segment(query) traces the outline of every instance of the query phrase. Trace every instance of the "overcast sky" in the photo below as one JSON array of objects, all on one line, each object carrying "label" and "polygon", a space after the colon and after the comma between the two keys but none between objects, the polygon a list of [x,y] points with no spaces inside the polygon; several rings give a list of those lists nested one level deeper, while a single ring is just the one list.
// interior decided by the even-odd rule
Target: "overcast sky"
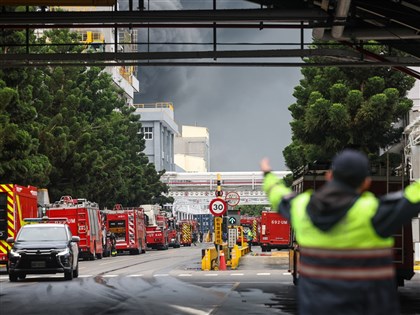
[{"label": "overcast sky", "polygon": [[[292,95],[294,88],[302,77],[299,68],[291,67],[179,67],[139,67],[140,92],[135,99],[137,103],[160,102],[173,102],[175,110],[175,120],[178,125],[195,125],[209,128],[210,133],[211,167],[210,171],[259,171],[259,162],[262,157],[269,157],[275,170],[286,170],[282,151],[291,141],[290,123],[291,118],[288,108],[295,100]],[[218,42],[298,42],[300,38],[299,32],[291,30],[218,30]],[[198,30],[192,29],[182,30],[154,29],[149,32],[150,41],[169,42],[177,41],[206,43],[212,41],[212,32],[208,30]],[[183,0],[159,1],[152,0],[149,9],[186,9],[210,8],[211,1],[204,0],[194,1]],[[202,50],[211,50],[213,46],[171,46],[162,44],[149,46],[151,51],[158,51],[174,49],[183,50],[197,49]],[[240,0],[219,2],[219,6],[231,7],[244,2]],[[147,31],[140,31],[140,41],[147,39]],[[239,49],[232,46],[220,46],[220,49]],[[147,48],[143,46],[141,50],[145,52]],[[256,49],[256,47],[246,47],[246,49]],[[274,47],[262,47],[268,49]]]}]

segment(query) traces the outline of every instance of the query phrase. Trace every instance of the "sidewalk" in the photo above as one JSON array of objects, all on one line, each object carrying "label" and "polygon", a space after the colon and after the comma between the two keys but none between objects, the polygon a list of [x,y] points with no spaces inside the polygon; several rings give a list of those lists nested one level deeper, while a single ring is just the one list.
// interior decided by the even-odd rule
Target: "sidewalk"
[{"label": "sidewalk", "polygon": [[274,250],[271,252],[262,252],[260,246],[253,246],[252,249],[254,251],[242,257],[239,264],[238,270],[247,270],[272,269],[281,269],[288,270],[289,266],[288,267],[289,259],[289,255],[287,250],[278,251]]}]

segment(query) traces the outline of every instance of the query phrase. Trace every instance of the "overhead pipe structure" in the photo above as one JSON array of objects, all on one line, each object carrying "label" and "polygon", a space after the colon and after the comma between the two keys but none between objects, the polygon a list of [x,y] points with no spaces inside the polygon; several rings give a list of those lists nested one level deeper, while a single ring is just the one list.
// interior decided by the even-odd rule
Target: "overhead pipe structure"
[{"label": "overhead pipe structure", "polygon": [[[218,28],[301,29],[300,49],[292,50],[218,50],[218,44],[214,35],[213,51],[155,52],[129,54],[122,52],[109,54],[105,53],[87,54],[33,54],[28,39],[23,45],[25,53],[0,54],[0,69],[12,66],[97,65],[187,66],[207,66],[290,67],[323,66],[334,65],[343,67],[396,66],[419,66],[420,60],[416,48],[419,44],[420,35],[418,14],[419,8],[406,1],[399,3],[390,2],[351,0],[322,0],[289,2],[287,6],[275,5],[276,1],[263,2],[273,5],[262,10],[263,1],[256,1],[261,4],[261,9],[216,9],[215,5],[211,10],[157,10],[101,11],[85,12],[65,11],[7,12],[3,7],[0,17],[0,26],[3,30],[24,29],[28,35],[31,29],[66,28],[70,29],[109,28],[213,28],[214,32]],[[361,52],[354,54],[325,49],[305,49],[303,38],[303,29],[314,28],[314,38],[330,40],[341,42],[345,40],[353,42],[353,48],[357,46],[363,48],[363,44],[357,41],[371,39],[381,41],[389,40],[406,45],[400,39],[413,40],[409,53],[415,57],[408,58],[390,57],[383,59],[369,57],[367,53]],[[300,57],[322,56],[329,59],[309,64],[303,62],[257,62],[250,60],[242,63],[238,58],[255,58]],[[1,48],[19,47],[2,42]],[[188,59],[208,59],[203,62],[193,62]],[[237,58],[232,62],[223,61],[222,58]],[[376,26],[369,29],[366,24]],[[303,2],[307,3],[307,7],[301,6]]]},{"label": "overhead pipe structure", "polygon": [[178,23],[191,23],[194,25],[200,25],[204,23],[210,23],[214,27],[213,23],[217,22],[232,23],[244,23],[257,22],[288,23],[315,22],[313,21],[326,22],[329,20],[327,13],[317,9],[285,10],[237,9],[235,10],[221,9],[216,10],[182,10],[178,11],[174,10],[166,11],[111,11],[75,12],[71,11],[49,12],[8,12],[0,15],[0,28],[6,29],[27,28],[31,29],[48,27],[61,28],[67,27],[74,28],[80,28],[82,24],[85,29],[92,25],[106,27],[114,27],[123,24],[132,24],[138,26],[144,23],[143,27],[153,27],[153,23],[165,24],[168,28],[172,27]]},{"label": "overhead pipe structure", "polygon": [[[361,41],[372,40],[378,41],[385,40],[390,40],[413,39],[420,39],[420,31],[404,28],[384,28],[375,30],[375,33],[372,33],[372,30],[368,28],[358,29],[353,28],[353,29],[344,31],[339,39],[342,40],[357,40]],[[325,40],[338,40],[326,31],[322,39]]]},{"label": "overhead pipe structure", "polygon": [[343,23],[343,25],[336,25],[332,26],[331,33],[332,37],[336,39],[340,39],[343,34],[345,28],[344,23],[346,22],[349,12],[350,8],[351,0],[338,0],[334,18],[334,22],[341,23]]}]

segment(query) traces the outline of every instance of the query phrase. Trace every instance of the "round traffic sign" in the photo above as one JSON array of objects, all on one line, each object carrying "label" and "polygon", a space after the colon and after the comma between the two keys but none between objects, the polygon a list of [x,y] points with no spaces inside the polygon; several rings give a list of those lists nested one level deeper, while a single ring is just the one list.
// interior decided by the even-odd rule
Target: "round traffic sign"
[{"label": "round traffic sign", "polygon": [[210,212],[215,216],[221,216],[225,213],[227,209],[227,205],[225,201],[223,199],[217,198],[215,199],[214,199],[210,202],[209,207]]},{"label": "round traffic sign", "polygon": [[215,196],[218,197],[222,197],[224,193],[223,190],[218,191],[220,190],[215,190]]},{"label": "round traffic sign", "polygon": [[239,194],[235,192],[228,192],[225,197],[225,200],[228,205],[233,207],[239,204],[240,198]]}]

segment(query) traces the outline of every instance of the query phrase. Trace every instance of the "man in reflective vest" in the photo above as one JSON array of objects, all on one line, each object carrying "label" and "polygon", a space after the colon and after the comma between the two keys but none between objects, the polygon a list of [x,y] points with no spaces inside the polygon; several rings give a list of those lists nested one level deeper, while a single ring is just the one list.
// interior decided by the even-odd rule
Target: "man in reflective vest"
[{"label": "man in reflective vest", "polygon": [[252,232],[250,228],[249,228],[246,235],[248,246],[250,251],[252,252],[252,244],[254,237]]},{"label": "man in reflective vest", "polygon": [[378,200],[372,193],[365,191],[370,187],[369,164],[366,155],[354,150],[344,150],[334,158],[331,169],[327,174],[327,183],[317,191],[307,191],[297,195],[284,185],[283,181],[273,174],[268,159],[261,160],[261,169],[264,173],[264,189],[272,206],[291,222],[300,250],[298,294],[298,314],[358,314],[381,315],[399,314],[399,307],[393,262],[393,240],[391,236],[402,224],[407,223],[420,212],[420,181],[412,184],[399,193],[389,194]]}]

